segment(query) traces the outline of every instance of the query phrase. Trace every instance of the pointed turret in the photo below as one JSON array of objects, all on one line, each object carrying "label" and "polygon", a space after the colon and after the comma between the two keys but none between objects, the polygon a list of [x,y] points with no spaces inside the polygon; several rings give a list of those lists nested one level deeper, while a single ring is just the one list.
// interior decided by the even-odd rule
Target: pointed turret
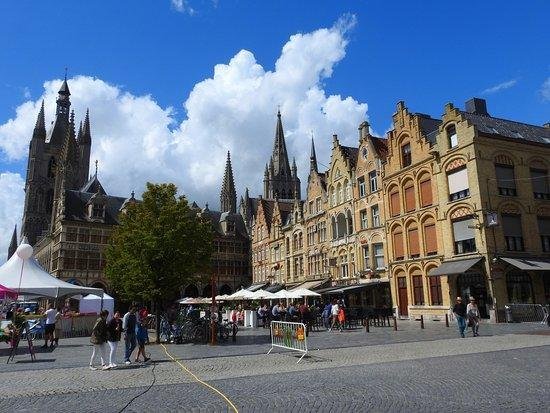
[{"label": "pointed turret", "polygon": [[228,151],[223,181],[220,196],[220,202],[221,212],[227,212],[236,213],[236,194],[231,163],[230,152]]},{"label": "pointed turret", "polygon": [[290,176],[290,168],[284,135],[280,111],[278,111],[277,116],[277,123],[276,127],[275,140],[273,149],[272,160],[274,168],[275,175]]},{"label": "pointed turret", "polygon": [[46,131],[45,124],[44,104],[44,100],[42,100],[41,108],[38,115],[33,134],[33,138],[37,136],[38,135],[43,136],[45,138]]},{"label": "pointed turret", "polygon": [[17,249],[18,245],[17,238],[17,225],[15,225],[10,244],[8,250],[8,254],[7,258],[9,259],[14,254]]},{"label": "pointed turret", "polygon": [[294,167],[291,169],[289,162],[282,123],[280,110],[277,113],[277,120],[273,150],[269,163],[268,169],[268,173],[264,178],[264,197],[267,199],[272,199],[276,197],[280,199],[292,199],[294,191],[297,188],[299,194],[299,180],[297,177],[297,172]]},{"label": "pointed turret", "polygon": [[84,121],[82,127],[82,131],[78,139],[80,154],[79,177],[79,186],[84,185],[88,181],[89,173],[90,162],[91,140],[91,129],[90,122],[89,109],[87,109]]},{"label": "pointed turret", "polygon": [[292,169],[292,177],[296,177],[297,175],[297,168],[294,156],[293,158],[292,167],[291,171]]},{"label": "pointed turret", "polygon": [[70,105],[70,93],[67,81],[66,74],[65,78],[58,92],[57,104],[56,117],[62,117],[68,120]]},{"label": "pointed turret", "polygon": [[318,169],[316,155],[314,141],[314,139],[312,135],[311,142],[310,162],[310,171],[318,172]]}]

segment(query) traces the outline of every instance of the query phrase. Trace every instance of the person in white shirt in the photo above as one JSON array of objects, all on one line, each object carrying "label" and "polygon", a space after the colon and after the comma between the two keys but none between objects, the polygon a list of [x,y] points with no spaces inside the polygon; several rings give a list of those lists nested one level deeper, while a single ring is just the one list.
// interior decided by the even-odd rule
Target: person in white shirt
[{"label": "person in white shirt", "polygon": [[470,324],[472,328],[472,332],[474,337],[478,336],[479,327],[480,319],[480,313],[474,297],[469,298],[470,303],[467,306],[467,315],[469,320],[469,324]]},{"label": "person in white shirt", "polygon": [[45,320],[46,318],[44,335],[45,343],[41,348],[48,348],[48,340],[50,340],[50,344],[53,349],[54,345],[54,336],[56,317],[57,312],[55,309],[53,304],[49,304],[48,308],[44,315]]},{"label": "person in white shirt", "polygon": [[328,330],[330,331],[334,329],[337,322],[339,325],[338,317],[339,309],[339,305],[336,299],[333,302],[331,309],[331,313],[332,319],[331,328]]}]

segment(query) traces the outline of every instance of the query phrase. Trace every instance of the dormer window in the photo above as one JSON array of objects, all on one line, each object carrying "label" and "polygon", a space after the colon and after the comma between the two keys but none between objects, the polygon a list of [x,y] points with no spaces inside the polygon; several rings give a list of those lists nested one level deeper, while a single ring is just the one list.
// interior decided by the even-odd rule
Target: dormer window
[{"label": "dormer window", "polygon": [[96,203],[95,202],[92,206],[92,211],[91,218],[94,219],[102,219],[104,216],[104,205]]},{"label": "dormer window", "polygon": [[453,148],[457,146],[458,146],[458,139],[455,126],[451,125],[446,128],[447,137],[449,145],[449,148]]}]

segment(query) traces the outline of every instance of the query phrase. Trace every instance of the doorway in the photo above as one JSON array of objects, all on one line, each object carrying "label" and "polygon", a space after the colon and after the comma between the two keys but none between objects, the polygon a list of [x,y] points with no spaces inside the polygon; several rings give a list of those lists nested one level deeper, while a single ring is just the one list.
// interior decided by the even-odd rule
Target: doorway
[{"label": "doorway", "polygon": [[463,298],[463,302],[467,303],[470,296],[474,297],[476,299],[481,318],[489,318],[489,315],[487,311],[488,297],[485,277],[480,273],[462,273],[457,278],[457,290],[459,295]]},{"label": "doorway", "polygon": [[399,316],[408,316],[408,297],[406,277],[397,277],[398,291],[398,296]]}]

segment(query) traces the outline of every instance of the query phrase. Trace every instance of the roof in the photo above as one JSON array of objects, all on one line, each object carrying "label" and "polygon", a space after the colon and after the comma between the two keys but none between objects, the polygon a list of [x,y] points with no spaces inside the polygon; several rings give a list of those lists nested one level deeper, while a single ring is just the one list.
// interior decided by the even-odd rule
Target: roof
[{"label": "roof", "polygon": [[388,140],[383,138],[372,136],[371,135],[371,140],[375,149],[377,153],[380,158],[386,158],[388,150],[387,141]]},{"label": "roof", "polygon": [[422,133],[430,144],[430,146],[434,145],[439,131],[439,126],[442,122],[441,120],[432,118],[428,115],[420,113],[415,113],[419,118],[419,122],[420,128]]},{"label": "roof", "polygon": [[533,142],[541,144],[550,145],[550,128],[527,124],[519,122],[482,115],[473,114],[465,111],[461,111],[462,115],[475,126],[478,131],[484,134],[505,137],[511,139]]},{"label": "roof", "polygon": [[[95,193],[85,192],[74,190],[65,190],[65,215],[66,219],[76,221],[89,221],[86,209],[86,205]],[[119,212],[126,198],[107,195],[103,195],[105,202],[105,214],[104,223],[114,225],[119,223],[118,218]]]},{"label": "roof", "polygon": [[106,192],[99,181],[97,177],[97,175],[93,175],[88,181],[80,190],[82,192],[92,193],[96,193],[98,192],[101,194],[105,195],[107,193]]},{"label": "roof", "polygon": [[354,167],[356,166],[358,157],[359,149],[355,147],[341,146],[340,146],[346,158],[350,160],[350,164],[353,168]]},{"label": "roof", "polygon": [[220,235],[227,235],[223,230],[222,226],[222,222],[226,221],[230,221],[235,223],[235,233],[240,235],[246,238],[248,236],[244,221],[242,216],[238,213],[223,212],[212,210],[203,211],[203,215],[208,217],[210,219],[213,228],[216,233]]}]

